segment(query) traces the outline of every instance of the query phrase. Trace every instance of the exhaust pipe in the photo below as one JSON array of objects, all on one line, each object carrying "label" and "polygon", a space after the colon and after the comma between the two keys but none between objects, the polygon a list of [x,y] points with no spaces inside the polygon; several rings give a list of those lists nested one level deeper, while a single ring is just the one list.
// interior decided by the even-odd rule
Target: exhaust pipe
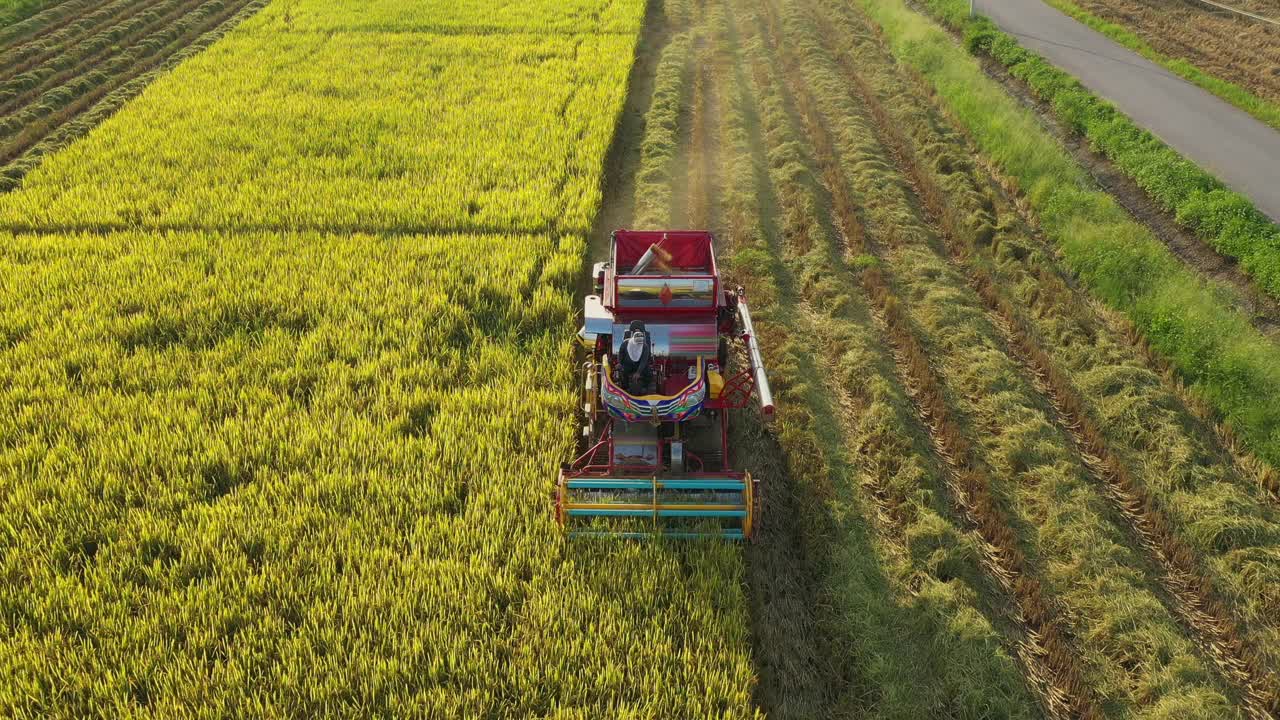
[{"label": "exhaust pipe", "polygon": [[744,289],[739,287],[737,291],[738,298],[737,309],[743,331],[742,338],[747,343],[749,364],[759,398],[761,414],[767,420],[771,420],[774,414],[774,405],[772,395],[767,378],[762,357],[745,297]]}]

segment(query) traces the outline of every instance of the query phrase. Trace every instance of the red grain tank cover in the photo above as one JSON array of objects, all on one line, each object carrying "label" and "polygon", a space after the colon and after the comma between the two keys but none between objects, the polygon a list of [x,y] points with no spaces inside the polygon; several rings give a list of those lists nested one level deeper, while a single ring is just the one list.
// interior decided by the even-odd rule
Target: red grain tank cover
[{"label": "red grain tank cover", "polygon": [[625,275],[652,246],[656,245],[670,255],[671,274],[714,274],[714,267],[712,245],[713,237],[711,233],[703,231],[638,231],[620,230],[615,232],[615,266],[617,273]]}]

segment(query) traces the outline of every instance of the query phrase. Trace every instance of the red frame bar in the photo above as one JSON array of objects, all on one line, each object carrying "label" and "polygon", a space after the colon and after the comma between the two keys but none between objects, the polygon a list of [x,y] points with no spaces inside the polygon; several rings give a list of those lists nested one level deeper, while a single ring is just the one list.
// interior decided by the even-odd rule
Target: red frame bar
[{"label": "red frame bar", "polygon": [[716,402],[721,403],[720,407],[732,409],[742,409],[748,406],[755,383],[753,373],[748,369],[739,372],[726,380],[721,392],[721,396]]},{"label": "red frame bar", "polygon": [[[613,425],[618,420],[610,418],[609,423],[591,447],[563,468],[562,472],[569,477],[626,473],[645,475],[659,474],[663,472],[660,460],[658,465],[616,465],[613,461]],[[736,477],[743,474],[732,470],[729,455],[728,429],[729,417],[727,412],[722,411],[720,416],[722,469],[718,471],[708,471],[702,458],[690,451],[685,454],[696,461],[701,469],[697,472],[687,471],[680,474],[695,477],[706,475],[723,476],[727,474]],[[608,462],[602,465],[590,462],[603,447],[607,447]],[[664,448],[671,442],[662,438],[658,438],[658,458],[662,457]]]}]

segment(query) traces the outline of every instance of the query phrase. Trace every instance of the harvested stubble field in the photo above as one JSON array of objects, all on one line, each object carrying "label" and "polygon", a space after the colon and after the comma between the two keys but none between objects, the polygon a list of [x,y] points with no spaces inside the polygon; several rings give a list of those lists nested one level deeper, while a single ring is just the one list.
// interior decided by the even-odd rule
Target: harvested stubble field
[{"label": "harvested stubble field", "polygon": [[64,0],[41,9],[33,7],[31,16],[10,25],[0,22],[0,190],[11,189],[24,174],[50,154],[83,135],[139,93],[160,74],[201,50],[263,6],[266,0],[116,0],[104,3]]},{"label": "harvested stubble field", "polygon": [[1129,320],[1090,298],[1038,228],[1038,219],[976,151],[919,76],[896,61],[880,31],[856,5],[825,0],[775,0],[763,4],[731,1],[694,5],[661,58],[639,175],[637,211],[646,222],[680,226],[707,218],[728,242],[732,270],[752,291],[782,408],[773,438],[750,426],[742,435],[757,447],[743,464],[767,469],[770,490],[765,539],[748,553],[760,702],[775,717],[1269,717],[1277,711],[1280,658],[1280,516],[1268,467],[1245,457],[1146,345]]},{"label": "harvested stubble field", "polygon": [[[1064,220],[1019,193],[913,55],[941,32],[898,0],[689,0],[551,3],[372,3],[359,12],[336,0],[276,1],[71,148],[53,156],[0,202],[0,623],[11,641],[0,648],[4,716],[269,717],[333,715],[457,717],[1270,718],[1280,710],[1280,501],[1271,467],[1243,453],[1198,384],[1186,388],[1127,315],[1089,294],[1106,261],[1079,263],[1081,249],[1054,242]],[[779,405],[774,428],[750,420],[734,428],[740,463],[766,482],[765,525],[755,546],[565,542],[551,521],[547,489],[572,446],[572,311],[600,206],[619,225],[708,227],[719,233],[722,267],[748,289]],[[646,114],[612,138],[628,85]],[[634,47],[650,55],[626,76]]]},{"label": "harvested stubble field", "polygon": [[[1209,6],[1194,0],[1065,0],[1097,17],[1131,31],[1156,50],[1168,57],[1186,62],[1222,80],[1239,85],[1274,103],[1280,103],[1280,27]],[[1272,0],[1221,0],[1222,4],[1280,21],[1280,4]]]},{"label": "harvested stubble field", "polygon": [[71,5],[70,0],[0,0],[0,31],[11,25],[36,13],[45,8],[62,4]]}]

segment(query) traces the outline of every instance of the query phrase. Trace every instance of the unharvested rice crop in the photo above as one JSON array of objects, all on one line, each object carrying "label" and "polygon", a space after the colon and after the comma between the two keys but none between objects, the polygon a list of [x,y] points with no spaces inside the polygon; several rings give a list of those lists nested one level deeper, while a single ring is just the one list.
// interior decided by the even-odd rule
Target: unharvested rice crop
[{"label": "unharvested rice crop", "polygon": [[527,236],[244,235],[121,233],[108,236],[5,236],[0,260],[0,387],[0,547],[3,691],[0,706],[7,717],[184,716],[211,707],[238,718],[387,712],[397,716],[477,716],[498,711],[549,712],[553,707],[615,709],[650,705],[693,716],[744,704],[750,676],[734,552],[715,546],[690,552],[566,545],[546,508],[547,475],[569,451],[566,332],[580,245]]},{"label": "unharvested rice crop", "polygon": [[0,630],[0,715],[7,717],[751,717],[752,677],[740,551],[726,545],[568,544],[548,510],[555,468],[571,454],[573,296],[584,262],[583,230],[598,206],[601,165],[620,107],[640,16],[639,2],[609,5],[615,34],[578,33],[550,3],[508,19],[509,34],[427,33],[384,3],[378,32],[348,27],[351,8],[336,3],[278,4],[295,30],[270,27],[281,15],[239,29],[156,84],[107,123],[42,167],[4,200],[14,232],[0,233]]},{"label": "unharvested rice crop", "polygon": [[587,230],[599,200],[599,171],[617,113],[635,37],[623,35],[473,35],[348,32],[271,32],[245,27],[156,83],[125,112],[104,123],[91,137],[48,160],[0,202],[0,222],[16,228],[109,230],[132,227],[163,228],[378,230],[406,232]]}]

